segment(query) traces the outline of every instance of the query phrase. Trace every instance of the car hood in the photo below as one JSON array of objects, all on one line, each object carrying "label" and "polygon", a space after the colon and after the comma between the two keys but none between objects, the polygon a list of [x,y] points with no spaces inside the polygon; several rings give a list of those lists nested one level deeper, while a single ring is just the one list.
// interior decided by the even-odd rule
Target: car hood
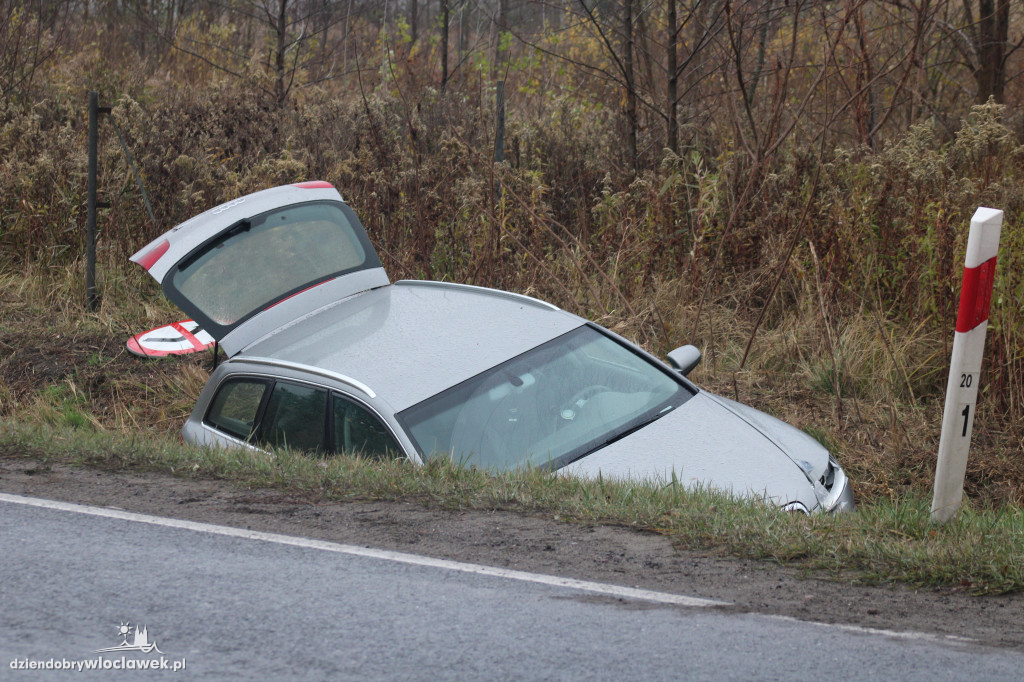
[{"label": "car hood", "polygon": [[575,476],[668,482],[674,477],[687,486],[705,485],[741,496],[763,497],[780,505],[798,501],[809,511],[820,505],[820,493],[812,482],[828,467],[828,452],[813,439],[787,424],[754,409],[702,390],[681,406],[645,427],[564,467],[561,471]]}]

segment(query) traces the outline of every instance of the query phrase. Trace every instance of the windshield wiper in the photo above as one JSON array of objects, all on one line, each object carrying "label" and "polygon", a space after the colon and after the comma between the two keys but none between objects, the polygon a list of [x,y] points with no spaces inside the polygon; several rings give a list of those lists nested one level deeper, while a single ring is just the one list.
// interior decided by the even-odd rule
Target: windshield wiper
[{"label": "windshield wiper", "polygon": [[660,411],[649,418],[638,423],[623,431],[612,436],[591,451],[604,447],[620,440],[659,419],[677,406],[673,405],[668,405]]},{"label": "windshield wiper", "polygon": [[[613,443],[618,441],[656,421],[677,407],[675,404],[670,404],[647,419],[642,420],[636,424],[624,430],[597,444],[593,447],[565,461],[553,460],[555,461],[548,463],[552,465],[552,470],[556,470],[562,468],[591,454]],[[558,461],[557,465],[553,464]]]}]

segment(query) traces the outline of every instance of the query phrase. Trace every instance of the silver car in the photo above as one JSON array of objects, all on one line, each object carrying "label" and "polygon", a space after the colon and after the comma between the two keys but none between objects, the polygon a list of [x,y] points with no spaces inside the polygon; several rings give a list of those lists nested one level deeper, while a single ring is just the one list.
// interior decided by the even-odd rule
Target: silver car
[{"label": "silver car", "polygon": [[328,456],[404,457],[418,464],[439,456],[495,472],[533,466],[575,476],[704,485],[807,512],[852,510],[854,501],[847,477],[830,453],[811,437],[759,411],[700,389],[684,377],[701,359],[693,345],[672,351],[666,363],[604,328],[543,301],[507,292],[451,283],[389,280],[357,216],[327,182],[309,182],[265,190],[227,202],[175,227],[131,257],[161,283],[165,294],[215,338],[228,357],[212,374],[182,432],[186,442],[259,448],[288,447]]}]

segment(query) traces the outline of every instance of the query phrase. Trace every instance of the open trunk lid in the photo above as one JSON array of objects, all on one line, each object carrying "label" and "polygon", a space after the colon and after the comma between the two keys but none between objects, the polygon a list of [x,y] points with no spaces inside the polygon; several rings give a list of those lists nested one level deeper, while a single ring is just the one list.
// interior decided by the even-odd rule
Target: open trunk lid
[{"label": "open trunk lid", "polygon": [[333,186],[326,182],[314,181],[264,190],[228,201],[174,227],[134,254],[130,260],[144,267],[160,284],[165,294],[222,345],[229,357],[273,330],[337,300],[390,283],[361,223]]}]

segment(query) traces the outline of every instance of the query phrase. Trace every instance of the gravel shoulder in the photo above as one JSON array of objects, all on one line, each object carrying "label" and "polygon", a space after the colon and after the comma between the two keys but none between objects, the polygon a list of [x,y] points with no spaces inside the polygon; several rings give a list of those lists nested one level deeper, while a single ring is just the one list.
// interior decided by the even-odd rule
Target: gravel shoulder
[{"label": "gravel shoulder", "polygon": [[732,603],[729,610],[786,616],[799,619],[897,631],[912,631],[969,638],[980,644],[1024,650],[1024,594],[979,597],[957,590],[915,590],[901,586],[865,586],[817,579],[780,566],[711,555],[675,547],[663,536],[615,526],[568,524],[549,517],[510,512],[446,511],[406,502],[314,503],[268,490],[246,490],[224,481],[183,479],[166,475],[113,472],[43,463],[27,459],[0,459],[0,492],[116,508],[141,513],[416,553],[436,557],[712,598]]}]

